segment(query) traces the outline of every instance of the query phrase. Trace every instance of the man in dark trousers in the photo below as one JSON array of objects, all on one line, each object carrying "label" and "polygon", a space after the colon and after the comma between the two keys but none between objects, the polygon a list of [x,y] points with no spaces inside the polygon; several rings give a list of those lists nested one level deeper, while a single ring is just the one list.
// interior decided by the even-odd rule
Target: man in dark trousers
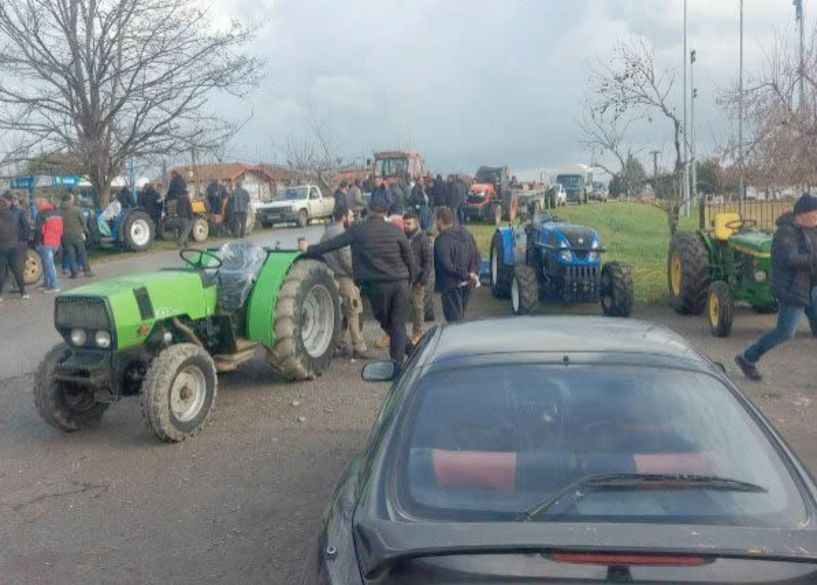
[{"label": "man in dark trousers", "polygon": [[192,202],[185,186],[184,191],[176,195],[177,201],[177,205],[176,209],[178,226],[178,246],[183,249],[189,247],[189,239],[192,231],[194,220],[194,214],[192,206]]},{"label": "man in dark trousers", "polygon": [[233,224],[233,233],[235,237],[244,238],[246,234],[246,230],[250,205],[250,193],[243,187],[243,183],[239,181],[231,197],[231,217]]},{"label": "man in dark trousers", "polygon": [[[17,214],[12,211],[13,199],[10,193],[4,193],[0,198],[0,262],[5,261],[16,283],[21,299],[26,300],[30,297],[25,288],[24,274],[25,254],[26,248],[20,247],[19,219]],[[2,301],[2,294],[5,282],[5,270],[0,266],[0,301]]]},{"label": "man in dark trousers", "polygon": [[187,194],[187,189],[186,182],[178,171],[172,169],[171,174],[171,180],[169,184],[166,199],[168,202],[179,198],[183,194]]},{"label": "man in dark trousers", "polygon": [[459,182],[453,175],[449,175],[446,185],[446,206],[452,211],[455,223],[462,223],[460,220],[460,208],[465,202],[465,194],[462,190]]},{"label": "man in dark trousers", "polygon": [[70,279],[77,279],[81,267],[86,278],[92,275],[86,252],[85,242],[87,231],[86,221],[82,211],[75,203],[74,197],[71,193],[67,193],[63,196],[59,213],[63,220],[62,248],[67,258],[70,270]]},{"label": "man in dark trousers", "polygon": [[316,257],[351,245],[355,281],[369,301],[375,317],[390,337],[389,353],[392,360],[399,365],[404,359],[410,347],[405,328],[410,308],[410,285],[417,280],[418,270],[411,247],[403,232],[384,220],[389,209],[381,199],[374,199],[370,202],[368,220],[352,226],[341,235],[316,245],[308,246],[304,240],[299,241],[299,248],[308,256]]},{"label": "man in dark trousers", "polygon": [[151,182],[147,182],[143,187],[138,196],[137,201],[137,205],[143,208],[150,217],[154,224],[154,226],[158,226],[161,220],[161,206],[159,193]]},{"label": "man in dark trousers", "polygon": [[412,323],[412,334],[411,341],[414,346],[418,343],[422,334],[422,329],[425,318],[425,307],[426,289],[431,282],[433,267],[433,254],[428,236],[425,231],[421,228],[418,215],[412,211],[403,215],[404,223],[404,231],[410,244],[419,268],[419,275],[412,288],[412,305],[411,309]]},{"label": "man in dark trousers", "polygon": [[809,320],[812,332],[817,332],[817,251],[815,247],[815,230],[817,226],[817,197],[806,193],[796,201],[793,212],[785,214],[778,219],[772,247],[772,288],[778,302],[779,310],[775,329],[763,335],[757,342],[735,358],[737,365],[748,378],[759,382],[762,378],[756,366],[762,356],[776,346],[794,338],[804,313]]},{"label": "man in dark trousers", "polygon": [[434,209],[441,207],[446,206],[446,185],[441,174],[437,174],[437,175],[430,190],[431,205]]},{"label": "man in dark trousers", "polygon": [[464,320],[472,286],[478,283],[477,271],[481,261],[476,242],[472,234],[463,225],[455,225],[452,211],[445,206],[436,211],[436,226],[439,234],[434,243],[435,290],[441,294],[444,315],[447,322],[455,322]]}]

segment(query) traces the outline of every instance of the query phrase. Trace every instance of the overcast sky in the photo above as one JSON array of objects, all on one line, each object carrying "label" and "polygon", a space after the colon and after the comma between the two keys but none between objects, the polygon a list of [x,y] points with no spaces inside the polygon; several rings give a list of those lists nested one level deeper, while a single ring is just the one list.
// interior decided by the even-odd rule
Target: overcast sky
[{"label": "overcast sky", "polygon": [[[398,147],[419,150],[433,170],[473,172],[480,164],[507,164],[518,174],[530,177],[564,163],[590,162],[577,127],[589,63],[605,55],[618,39],[642,34],[656,49],[660,62],[678,67],[678,102],[680,108],[684,0],[214,0],[213,9],[218,20],[231,16],[265,22],[251,50],[266,58],[265,79],[244,104],[220,99],[217,107],[235,120],[253,116],[231,150],[232,157],[250,161],[281,159],[287,142],[310,136],[310,122],[321,121],[342,156],[366,158],[375,149]],[[715,101],[718,91],[737,79],[739,0],[689,0],[689,44],[699,53],[694,77],[700,94],[696,106],[696,125],[700,152],[705,155],[730,129]],[[745,61],[748,72],[760,68],[776,34],[795,35],[794,10],[790,0],[745,0]],[[631,138],[646,165],[651,148],[662,149],[664,165],[670,165],[672,145],[668,125],[638,128]]]}]

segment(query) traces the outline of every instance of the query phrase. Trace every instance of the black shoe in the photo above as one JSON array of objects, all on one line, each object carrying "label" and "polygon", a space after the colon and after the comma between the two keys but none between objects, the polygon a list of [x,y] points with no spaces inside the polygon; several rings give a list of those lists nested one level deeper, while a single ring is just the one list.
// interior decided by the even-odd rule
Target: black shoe
[{"label": "black shoe", "polygon": [[751,380],[756,381],[762,381],[762,376],[758,371],[755,364],[748,361],[743,354],[738,354],[735,358],[735,362],[745,376]]}]

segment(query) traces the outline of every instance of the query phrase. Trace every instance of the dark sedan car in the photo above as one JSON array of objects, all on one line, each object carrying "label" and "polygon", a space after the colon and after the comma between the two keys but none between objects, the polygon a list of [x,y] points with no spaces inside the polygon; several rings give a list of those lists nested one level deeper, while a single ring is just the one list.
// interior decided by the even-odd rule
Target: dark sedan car
[{"label": "dark sedan car", "polygon": [[[817,531],[814,482],[777,433],[718,367],[670,331],[647,323],[591,318],[542,318],[487,321],[437,328],[427,334],[387,396],[364,450],[348,465],[334,493],[314,558],[307,569],[312,583],[337,584],[593,583],[598,582],[671,583],[817,583]],[[364,368],[364,379],[389,380],[393,369],[390,363],[371,363]]]}]

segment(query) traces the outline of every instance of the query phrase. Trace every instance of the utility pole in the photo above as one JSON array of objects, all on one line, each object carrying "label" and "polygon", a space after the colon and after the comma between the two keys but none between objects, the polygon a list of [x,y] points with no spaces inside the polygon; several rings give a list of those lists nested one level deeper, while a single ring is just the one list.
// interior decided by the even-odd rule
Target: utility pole
[{"label": "utility pole", "polygon": [[803,0],[793,0],[796,12],[796,22],[798,23],[799,37],[799,107],[802,111],[805,107],[805,50],[804,27],[804,11]]},{"label": "utility pole", "polygon": [[697,90],[694,83],[694,65],[696,61],[696,50],[690,50],[690,81],[691,89],[690,112],[690,126],[689,130],[690,144],[691,178],[692,176],[691,184],[692,196],[696,196],[698,192],[697,185],[697,167],[695,137],[695,101],[697,97]]},{"label": "utility pole", "polygon": [[739,109],[738,132],[738,154],[739,176],[739,200],[741,203],[741,212],[743,202],[745,198],[744,154],[743,145],[744,100],[743,83],[743,61],[744,19],[744,0],[740,0],[740,13],[739,56]]},{"label": "utility pole", "polygon": [[[652,150],[654,151],[650,151],[653,157],[653,178],[657,180],[658,172],[658,156],[661,152],[658,150]],[[655,184],[654,187],[655,189]]]},{"label": "utility pole", "polygon": [[687,130],[688,97],[687,88],[687,57],[688,53],[687,44],[687,0],[684,0],[683,9],[683,92],[683,143],[684,143],[682,196],[684,202],[682,207],[684,216],[689,216],[689,200],[690,196],[689,181],[689,144]]}]

